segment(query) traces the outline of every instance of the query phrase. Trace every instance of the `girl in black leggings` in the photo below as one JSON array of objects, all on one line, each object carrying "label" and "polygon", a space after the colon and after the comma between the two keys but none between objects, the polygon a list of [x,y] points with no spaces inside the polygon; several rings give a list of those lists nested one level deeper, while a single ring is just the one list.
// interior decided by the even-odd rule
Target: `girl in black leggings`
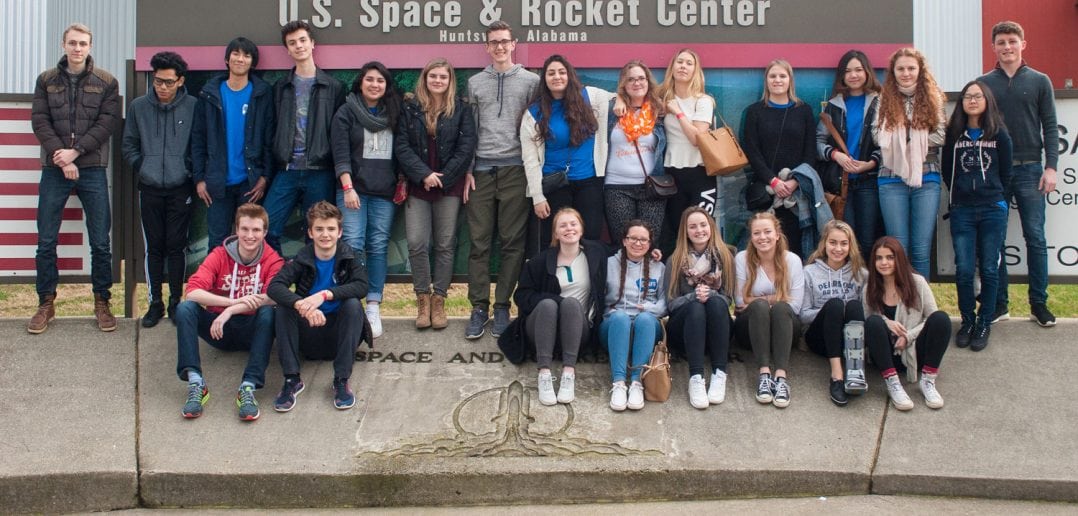
[{"label": "girl in black leggings", "polygon": [[949,315],[937,309],[936,302],[926,280],[914,272],[900,243],[895,238],[886,236],[876,241],[871,254],[873,262],[863,297],[866,311],[865,340],[872,360],[880,370],[887,384],[889,397],[897,410],[911,410],[914,404],[902,387],[898,372],[905,371],[910,382],[917,381],[918,366],[921,374],[919,385],[927,406],[936,409],[943,407],[944,401],[936,389],[938,370],[949,343],[951,332]]}]

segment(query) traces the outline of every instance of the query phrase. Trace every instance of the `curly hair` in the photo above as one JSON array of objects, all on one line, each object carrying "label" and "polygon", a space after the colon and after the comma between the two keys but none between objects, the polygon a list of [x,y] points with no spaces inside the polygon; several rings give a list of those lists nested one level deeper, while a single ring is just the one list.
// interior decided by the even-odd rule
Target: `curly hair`
[{"label": "curly hair", "polygon": [[[924,55],[914,48],[906,47],[895,51],[891,56],[880,98],[879,119],[881,128],[892,130],[908,127],[933,132],[939,124],[940,111],[943,100],[943,94],[928,67]],[[912,115],[908,115],[906,109],[906,95],[900,92],[895,71],[897,60],[903,57],[908,57],[916,60],[919,70],[915,91],[912,97],[913,101]]]}]

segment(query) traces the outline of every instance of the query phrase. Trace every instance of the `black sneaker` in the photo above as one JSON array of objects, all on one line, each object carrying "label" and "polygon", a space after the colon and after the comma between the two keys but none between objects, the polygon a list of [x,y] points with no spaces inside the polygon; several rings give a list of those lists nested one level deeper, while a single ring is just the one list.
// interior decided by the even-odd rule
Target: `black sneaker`
[{"label": "black sneaker", "polygon": [[998,304],[991,318],[991,322],[992,324],[1003,321],[1009,320],[1010,316],[1009,309],[1007,304]]},{"label": "black sneaker", "polygon": [[1035,303],[1031,305],[1031,314],[1030,319],[1036,321],[1041,327],[1053,327],[1056,323],[1056,318],[1044,303]]},{"label": "black sneaker", "polygon": [[170,297],[166,310],[166,315],[173,325],[176,325],[175,317],[178,305],[182,300],[178,297]]},{"label": "black sneaker", "polygon": [[164,316],[165,314],[165,308],[164,304],[158,301],[151,304],[142,319],[141,325],[145,328],[151,328],[157,325]]},{"label": "black sneaker", "polygon": [[486,310],[479,308],[474,308],[472,311],[465,335],[466,339],[473,340],[483,337],[484,332],[484,328],[487,323],[489,318]]},{"label": "black sneaker", "polygon": [[278,412],[288,412],[295,406],[297,396],[304,390],[305,386],[300,377],[286,377],[280,393],[274,402],[274,410]]},{"label": "black sneaker", "polygon": [[510,323],[510,313],[508,307],[495,307],[493,314],[493,321],[491,329],[491,335],[496,338],[500,337],[504,332]]},{"label": "black sneaker", "polygon": [[830,398],[833,403],[838,406],[846,406],[848,402],[848,398],[845,389],[845,384],[844,380],[838,380],[832,379],[830,382],[829,393],[830,391]]},{"label": "black sneaker", "polygon": [[973,351],[982,351],[988,344],[990,333],[990,324],[986,321],[980,318],[974,327],[969,344],[970,349]]},{"label": "black sneaker", "polygon": [[760,373],[758,380],[758,388],[756,394],[756,400],[762,404],[768,404],[772,403],[774,396],[774,384],[769,373]]},{"label": "black sneaker", "polygon": [[958,348],[967,348],[970,344],[971,335],[973,334],[975,325],[973,321],[963,321],[960,328],[955,336],[955,343]]}]

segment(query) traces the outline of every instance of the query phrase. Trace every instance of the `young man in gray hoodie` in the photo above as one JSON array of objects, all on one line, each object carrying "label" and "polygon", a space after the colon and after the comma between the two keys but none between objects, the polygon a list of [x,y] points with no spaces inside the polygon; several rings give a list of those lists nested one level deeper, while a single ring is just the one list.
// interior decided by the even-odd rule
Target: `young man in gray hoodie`
[{"label": "young man in gray hoodie", "polygon": [[539,76],[512,62],[512,54],[516,44],[510,25],[502,21],[495,21],[487,28],[485,47],[493,63],[468,80],[468,95],[477,115],[478,142],[473,171],[467,178],[467,187],[464,196],[466,214],[472,241],[468,267],[469,289],[468,296],[473,309],[466,331],[466,339],[480,338],[489,319],[490,299],[490,252],[495,231],[498,235],[500,260],[494,304],[494,320],[490,334],[498,338],[509,324],[510,299],[520,275],[524,253],[524,238],[531,205],[526,198],[526,182],[518,134],[522,113],[538,88]]},{"label": "young man in gray hoodie", "polygon": [[129,107],[122,143],[123,157],[138,174],[139,205],[146,250],[145,267],[149,285],[149,309],[142,319],[142,325],[147,328],[155,326],[166,313],[162,288],[167,263],[169,286],[168,317],[175,323],[175,312],[182,295],[186,264],[186,248],[192,209],[193,184],[191,178],[189,143],[197,99],[187,94],[184,83],[188,65],[180,55],[166,51],[155,54],[151,59],[152,88],[143,96],[134,100]]}]

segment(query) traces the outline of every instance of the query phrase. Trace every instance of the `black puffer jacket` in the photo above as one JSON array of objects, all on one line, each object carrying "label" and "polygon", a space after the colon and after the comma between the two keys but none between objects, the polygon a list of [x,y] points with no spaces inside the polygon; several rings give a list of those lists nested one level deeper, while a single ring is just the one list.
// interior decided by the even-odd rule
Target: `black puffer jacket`
[{"label": "black puffer jacket", "polygon": [[[346,91],[342,83],[320,69],[316,69],[315,82],[310,93],[306,139],[306,155],[308,168],[322,170],[333,169],[333,159],[330,138],[330,129],[333,117],[339,107],[343,104]],[[279,170],[285,169],[292,158],[296,123],[295,108],[295,88],[293,82],[295,67],[289,73],[274,84],[274,102],[277,114],[272,148],[274,165]]]},{"label": "black puffer jacket", "polygon": [[[444,190],[448,190],[465,175],[471,165],[477,141],[475,121],[472,106],[458,97],[452,117],[439,119],[435,137],[438,160],[441,166],[439,172],[443,174],[441,180]],[[411,182],[418,185],[434,171],[427,165],[429,152],[427,128],[423,111],[415,99],[408,99],[404,103],[394,139],[394,152],[401,170]]]},{"label": "black puffer jacket", "polygon": [[56,166],[52,160],[53,152],[62,149],[75,149],[81,153],[75,161],[77,167],[107,167],[109,159],[108,140],[120,125],[121,109],[117,80],[107,71],[95,68],[92,56],[87,56],[85,69],[76,78],[77,89],[73,92],[67,71],[67,57],[63,56],[55,68],[47,70],[38,76],[33,97],[31,117],[33,132],[41,144],[41,161],[43,166]]},{"label": "black puffer jacket", "polygon": [[[317,274],[313,244],[308,244],[299,251],[294,259],[286,264],[271,280],[267,293],[278,305],[292,307],[296,302],[309,295]],[[368,290],[368,278],[366,269],[362,261],[357,259],[351,247],[347,245],[338,245],[335,258],[334,271],[335,287],[329,289],[336,301],[354,298],[364,298]],[[297,286],[294,292],[290,288],[293,284]]]}]

